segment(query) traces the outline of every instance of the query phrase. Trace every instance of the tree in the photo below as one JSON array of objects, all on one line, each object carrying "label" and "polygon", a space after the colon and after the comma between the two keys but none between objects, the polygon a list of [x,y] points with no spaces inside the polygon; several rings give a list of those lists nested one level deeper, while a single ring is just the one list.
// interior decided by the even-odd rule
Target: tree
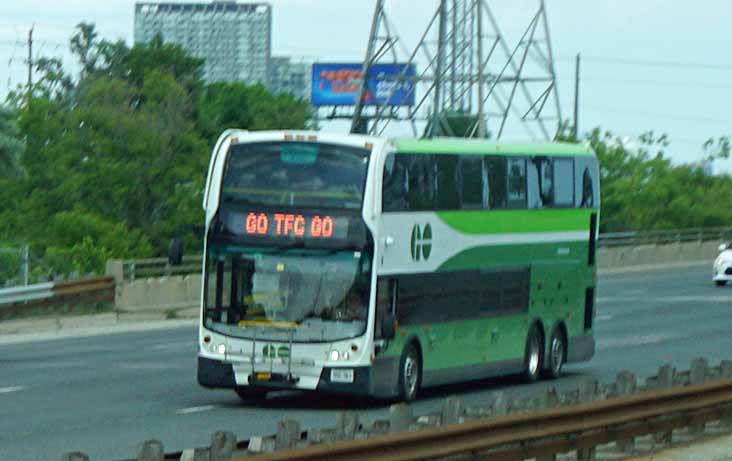
[{"label": "tree", "polygon": [[0,177],[9,178],[14,178],[18,176],[19,172],[18,163],[23,147],[23,143],[19,137],[20,135],[17,123],[17,113],[8,107],[0,106]]},{"label": "tree", "polygon": [[38,59],[39,77],[29,101],[19,89],[13,100],[18,112],[16,133],[6,128],[0,113],[0,140],[7,131],[13,139],[26,139],[12,156],[0,153],[5,158],[15,158],[22,174],[16,181],[4,182],[0,174],[0,200],[15,209],[0,209],[0,242],[21,235],[41,259],[41,272],[101,272],[106,259],[164,255],[171,236],[181,237],[189,250],[201,249],[203,214],[200,206],[211,146],[224,128],[262,129],[305,128],[311,116],[307,103],[286,95],[272,96],[262,85],[248,86],[239,82],[207,85],[201,78],[203,61],[187,54],[180,46],[164,43],[159,37],[146,44],[136,44],[130,48],[123,41],[111,42],[99,39],[93,25],[81,23],[69,44],[83,71],[73,78],[57,58]]}]

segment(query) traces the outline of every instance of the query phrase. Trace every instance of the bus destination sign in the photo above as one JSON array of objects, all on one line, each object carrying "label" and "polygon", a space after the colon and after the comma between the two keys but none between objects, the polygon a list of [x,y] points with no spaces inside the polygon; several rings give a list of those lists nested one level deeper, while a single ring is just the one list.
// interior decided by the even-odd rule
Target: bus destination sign
[{"label": "bus destination sign", "polygon": [[277,212],[247,212],[243,224],[243,230],[245,235],[253,237],[319,239],[319,240],[342,239],[347,239],[349,222],[348,218],[321,214],[308,214]]}]

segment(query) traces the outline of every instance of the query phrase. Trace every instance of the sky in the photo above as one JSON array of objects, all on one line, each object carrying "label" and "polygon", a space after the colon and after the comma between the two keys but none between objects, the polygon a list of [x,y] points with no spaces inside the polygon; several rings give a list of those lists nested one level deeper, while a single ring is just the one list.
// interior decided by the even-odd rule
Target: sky
[{"label": "sky", "polygon": [[[699,0],[692,2],[677,0],[546,0],[563,116],[570,117],[574,102],[574,62],[577,52],[583,56],[580,104],[580,131],[599,126],[633,142],[641,133],[651,130],[669,135],[671,143],[668,153],[675,163],[696,162],[702,157],[702,144],[707,138],[732,135],[732,56],[728,48],[732,40],[732,3],[728,0]],[[30,27],[34,27],[35,51],[37,55],[61,56],[69,66],[73,65],[67,44],[76,24],[82,21],[95,23],[100,37],[133,41],[134,0],[0,0],[0,96],[27,79],[25,41]],[[273,6],[273,53],[277,55],[296,55],[324,61],[361,61],[364,57],[375,0],[268,0]],[[413,47],[434,9],[435,0],[387,0],[388,12],[402,39]],[[539,0],[487,0],[510,46],[515,44],[536,10]],[[715,171],[732,171],[732,160],[715,164]],[[521,132],[511,133],[519,139]]]}]

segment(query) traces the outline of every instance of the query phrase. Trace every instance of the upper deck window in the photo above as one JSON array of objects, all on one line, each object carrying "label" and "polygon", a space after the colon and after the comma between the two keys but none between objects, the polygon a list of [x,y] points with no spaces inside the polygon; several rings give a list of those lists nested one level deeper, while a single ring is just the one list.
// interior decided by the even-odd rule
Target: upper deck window
[{"label": "upper deck window", "polygon": [[339,145],[309,142],[268,142],[264,143],[241,144],[232,146],[225,168],[222,189],[222,201],[234,201],[249,204],[267,206],[283,206],[303,208],[321,208],[360,209],[362,205],[368,165],[369,151],[365,149]]}]

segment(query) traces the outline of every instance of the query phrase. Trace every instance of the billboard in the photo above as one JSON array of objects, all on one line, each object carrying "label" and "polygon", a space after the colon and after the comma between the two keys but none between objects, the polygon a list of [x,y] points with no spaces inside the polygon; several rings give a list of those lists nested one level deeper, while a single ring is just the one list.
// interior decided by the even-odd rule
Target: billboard
[{"label": "billboard", "polygon": [[[362,77],[362,64],[356,63],[317,63],[313,65],[312,86],[312,104],[316,106],[355,106]],[[393,90],[393,94],[387,105],[396,106],[413,106],[415,102],[414,85],[410,77],[415,77],[416,73],[414,65],[398,64],[374,64],[370,69],[366,83],[365,105],[383,105]],[[405,76],[411,81],[398,82],[399,78],[406,66]]]}]

